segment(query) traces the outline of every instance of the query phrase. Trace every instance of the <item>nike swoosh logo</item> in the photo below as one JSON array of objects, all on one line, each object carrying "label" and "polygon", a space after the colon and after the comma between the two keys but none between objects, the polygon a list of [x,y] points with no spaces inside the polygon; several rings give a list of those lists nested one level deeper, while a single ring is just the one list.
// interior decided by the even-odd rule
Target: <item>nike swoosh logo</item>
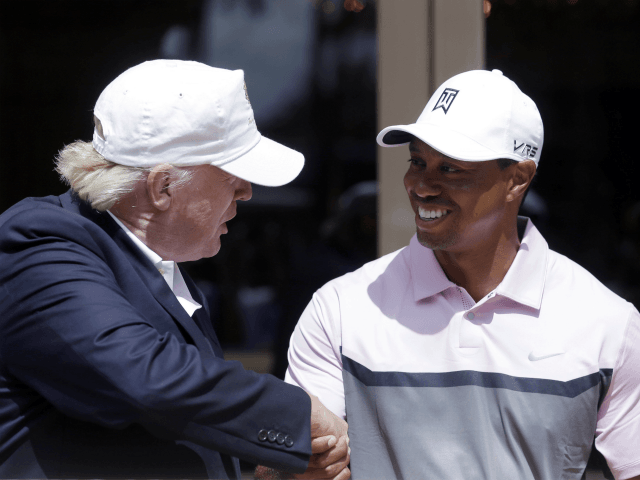
[{"label": "nike swoosh logo", "polygon": [[556,356],[561,355],[562,355],[566,352],[556,352],[548,354],[538,355],[536,355],[534,351],[533,351],[529,353],[528,359],[533,362],[533,361],[537,361]]}]

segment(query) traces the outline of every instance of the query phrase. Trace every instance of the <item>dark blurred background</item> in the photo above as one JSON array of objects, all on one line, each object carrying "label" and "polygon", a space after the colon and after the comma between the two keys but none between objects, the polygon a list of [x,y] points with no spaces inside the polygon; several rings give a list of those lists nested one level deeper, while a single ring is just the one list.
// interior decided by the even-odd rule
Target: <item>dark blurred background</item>
[{"label": "dark blurred background", "polygon": [[241,203],[217,257],[184,265],[208,296],[218,334],[230,358],[239,358],[252,369],[284,376],[288,339],[296,321],[315,289],[330,279],[354,269],[376,256],[376,68],[375,5],[357,15],[344,10],[338,1],[269,0],[0,0],[0,212],[25,197],[64,193],[66,189],[53,170],[53,158],[61,148],[77,139],[92,139],[92,109],[102,89],[125,69],[149,59],[172,58],[195,60],[223,68],[243,69],[257,124],[262,134],[302,152],[307,160],[303,172],[293,183],[278,189],[254,186],[253,200]]},{"label": "dark blurred background", "polygon": [[[230,69],[243,68],[258,127],[264,135],[304,153],[307,163],[300,177],[286,187],[275,189],[255,187],[253,200],[241,205],[217,256],[184,266],[207,294],[218,333],[230,358],[239,358],[250,368],[283,376],[289,336],[313,292],[325,282],[376,257],[376,3],[371,1],[359,14],[344,11],[341,0],[0,0],[0,212],[24,197],[64,193],[65,189],[53,170],[53,158],[63,146],[77,139],[91,140],[93,104],[104,87],[122,71],[145,60],[160,58],[191,59]],[[499,68],[538,104],[545,126],[545,142],[538,175],[524,207],[553,248],[581,264],[621,296],[640,306],[640,203],[634,142],[640,99],[640,6],[638,0],[493,0],[486,24],[486,69]]]},{"label": "dark blurred background", "polygon": [[[552,248],[579,263],[615,292],[640,307],[640,198],[638,156],[633,147],[633,139],[637,135],[640,100],[640,8],[638,0],[494,0],[486,25],[487,69],[499,68],[536,102],[544,122],[545,138],[541,161],[525,209]],[[592,476],[597,469],[608,470],[602,456],[594,448],[589,463]]]},{"label": "dark blurred background", "polygon": [[[328,279],[355,268],[376,255],[376,72],[375,1],[358,14],[344,11],[341,0],[0,0],[0,212],[26,196],[60,194],[65,190],[53,170],[53,158],[63,145],[92,136],[92,107],[102,89],[125,68],[155,58],[192,59],[225,68],[243,68],[259,128],[264,135],[301,151],[307,159],[302,175],[290,185],[276,189],[255,187],[253,200],[242,205],[217,257],[185,266],[209,294],[222,340],[230,348],[273,351],[285,348],[290,331],[313,291]],[[499,68],[537,102],[545,125],[545,145],[537,179],[525,207],[553,248],[591,270],[598,278],[637,306],[640,302],[640,193],[636,186],[636,155],[634,143],[640,97],[640,8],[638,0],[494,0],[486,25],[486,69]],[[282,361],[267,368],[282,376]]]},{"label": "dark blurred background", "polygon": [[532,216],[552,248],[576,261],[594,274],[611,289],[640,307],[640,259],[638,250],[640,238],[640,190],[638,186],[638,155],[633,146],[633,138],[637,135],[640,98],[640,5],[637,0],[496,0],[486,24],[487,68],[499,68],[537,102],[545,127],[545,141],[540,165],[533,189],[541,198],[539,214]]}]

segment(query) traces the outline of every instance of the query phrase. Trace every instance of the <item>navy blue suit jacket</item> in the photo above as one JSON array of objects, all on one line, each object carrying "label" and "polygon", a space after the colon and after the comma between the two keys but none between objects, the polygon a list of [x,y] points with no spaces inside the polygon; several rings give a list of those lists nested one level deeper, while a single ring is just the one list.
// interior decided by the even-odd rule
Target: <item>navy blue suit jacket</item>
[{"label": "navy blue suit jacket", "polygon": [[[301,390],[271,376],[245,371],[239,363],[224,361],[203,297],[185,273],[184,277],[195,301],[205,306],[189,318],[160,274],[108,214],[97,212],[69,192],[58,197],[27,198],[0,215],[0,478],[240,478],[237,458],[298,473],[305,470],[310,456],[310,398]],[[285,444],[258,438],[262,429],[290,436]]]}]

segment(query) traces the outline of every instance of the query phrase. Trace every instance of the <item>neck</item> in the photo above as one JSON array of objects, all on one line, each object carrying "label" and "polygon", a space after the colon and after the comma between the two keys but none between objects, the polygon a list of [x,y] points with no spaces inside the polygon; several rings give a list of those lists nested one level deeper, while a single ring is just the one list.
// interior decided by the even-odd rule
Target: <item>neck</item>
[{"label": "neck", "polygon": [[162,235],[158,235],[156,232],[165,230],[157,228],[158,219],[159,215],[150,204],[140,201],[141,195],[128,195],[121,199],[113,206],[109,210],[115,216],[141,241],[164,260],[173,260],[171,252],[164,247],[165,240]]},{"label": "neck", "polygon": [[480,244],[474,245],[473,249],[457,251],[449,251],[439,250],[434,252],[437,259],[443,270],[449,279],[458,286],[463,287],[476,302],[492,291],[501,283],[514,260],[520,245],[515,224],[508,232],[502,232],[496,237],[490,237]]}]

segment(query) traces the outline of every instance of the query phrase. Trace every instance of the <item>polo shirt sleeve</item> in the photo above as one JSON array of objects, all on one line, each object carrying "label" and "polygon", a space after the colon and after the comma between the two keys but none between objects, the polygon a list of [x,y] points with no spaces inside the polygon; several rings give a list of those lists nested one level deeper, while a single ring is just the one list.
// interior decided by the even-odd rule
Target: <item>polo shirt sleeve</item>
[{"label": "polo shirt sleeve", "polygon": [[629,479],[640,474],[640,318],[638,311],[634,308],[630,313],[614,369],[610,386],[598,414],[598,420],[596,434],[596,446],[606,459],[611,470],[617,480]]},{"label": "polo shirt sleeve", "polygon": [[288,355],[289,365],[284,381],[301,387],[308,392],[317,396],[322,403],[335,414],[344,419],[345,415],[345,397],[342,373],[341,344],[341,329],[339,299],[337,292],[330,282],[314,294],[313,298],[304,311],[292,335]]}]

